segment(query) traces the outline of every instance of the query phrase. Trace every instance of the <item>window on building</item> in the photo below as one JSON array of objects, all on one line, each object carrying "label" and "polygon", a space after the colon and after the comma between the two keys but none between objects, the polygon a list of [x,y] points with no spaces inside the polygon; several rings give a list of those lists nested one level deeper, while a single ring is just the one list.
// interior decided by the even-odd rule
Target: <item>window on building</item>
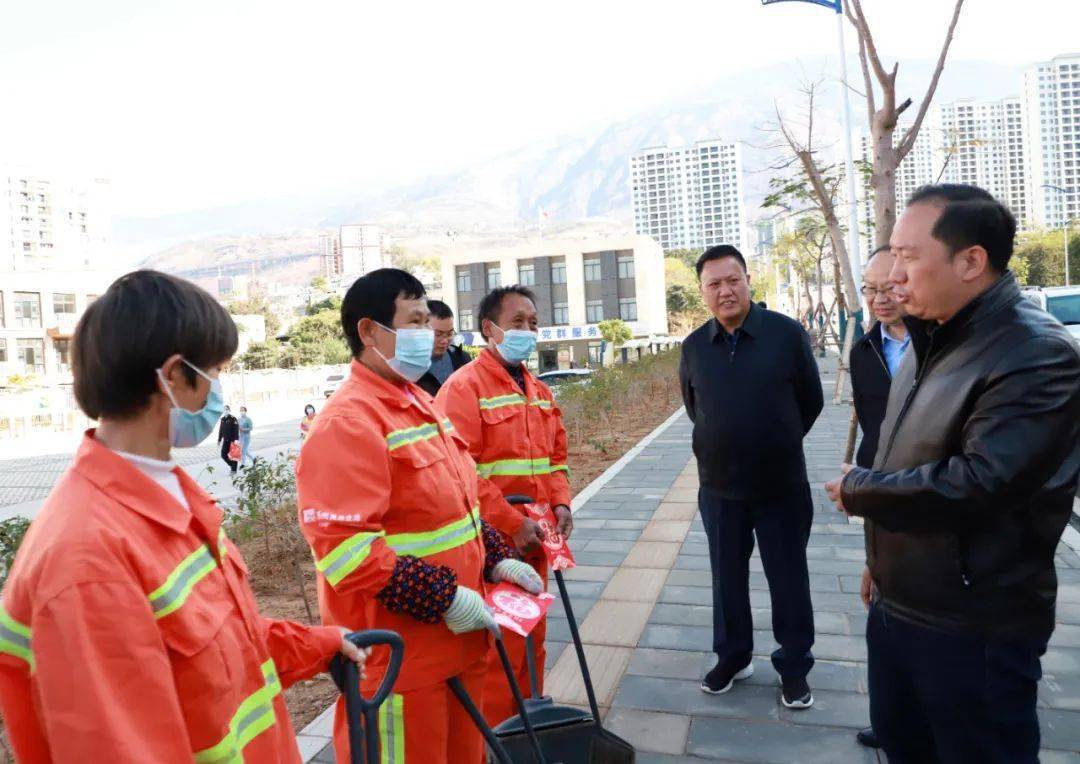
[{"label": "window on building", "polygon": [[518,283],[523,286],[535,286],[535,266],[531,263],[519,265],[519,279]]},{"label": "window on building", "polygon": [[44,358],[44,341],[41,339],[17,339],[17,346],[18,358],[23,364],[27,373],[44,374],[45,369]]},{"label": "window on building", "polygon": [[625,321],[637,321],[637,307],[635,298],[621,298],[619,301],[619,310],[620,318]]},{"label": "window on building", "polygon": [[486,269],[487,288],[489,291],[501,286],[501,268],[498,266],[492,266],[488,265]]},{"label": "window on building", "polygon": [[590,343],[588,347],[588,357],[590,365],[597,366],[602,365],[602,347],[600,343]]},{"label": "window on building", "polygon": [[555,303],[553,306],[553,323],[556,325],[569,325],[569,319],[568,304],[564,302],[565,303]]},{"label": "window on building", "polygon": [[464,331],[475,331],[475,327],[473,315],[473,310],[462,310],[459,314],[459,330]]},{"label": "window on building", "polygon": [[76,310],[75,299],[75,294],[71,293],[53,293],[53,311],[57,314],[75,314]]},{"label": "window on building", "polygon": [[4,328],[6,325],[6,316],[4,308],[4,301],[3,292],[0,292],[0,328]]},{"label": "window on building", "polygon": [[603,302],[600,300],[586,301],[586,319],[587,323],[597,323],[604,320],[603,309]]},{"label": "window on building", "polygon": [[471,273],[469,269],[461,269],[457,271],[457,292],[472,292],[471,281]]},{"label": "window on building", "polygon": [[52,342],[57,355],[59,371],[62,373],[69,373],[71,370],[71,364],[70,349],[71,341],[68,339],[57,339]]},{"label": "window on building", "polygon": [[35,292],[14,292],[15,302],[15,327],[20,328],[41,328],[41,307],[40,294]]},{"label": "window on building", "polygon": [[551,280],[552,284],[566,284],[566,264],[564,260],[559,261],[555,261],[551,263]]},{"label": "window on building", "polygon": [[5,363],[8,361],[7,346],[7,340],[4,338],[0,338],[0,363]]},{"label": "window on building", "polygon": [[584,260],[584,278],[586,282],[593,282],[602,280],[601,262],[599,258],[593,258]]},{"label": "window on building", "polygon": [[88,306],[96,301],[100,296],[96,294],[87,294],[87,304]]}]

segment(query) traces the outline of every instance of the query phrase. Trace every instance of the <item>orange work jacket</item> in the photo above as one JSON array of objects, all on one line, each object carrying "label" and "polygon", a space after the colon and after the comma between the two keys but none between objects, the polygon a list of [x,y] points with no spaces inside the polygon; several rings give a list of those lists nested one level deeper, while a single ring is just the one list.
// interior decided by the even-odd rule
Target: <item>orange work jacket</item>
[{"label": "orange work jacket", "polygon": [[221,529],[222,514],[210,497],[178,467],[177,474],[191,511],[125,459],[96,441],[92,429],[28,530],[4,589],[0,617],[0,705],[18,762],[81,761],[144,762],[300,762],[294,733],[281,692],[284,687],[322,671],[341,646],[340,630],[260,618],[240,554]]},{"label": "orange work jacket", "polygon": [[510,536],[519,529],[524,519],[524,509],[508,504],[503,497],[512,494],[524,494],[550,506],[571,505],[567,467],[567,442],[561,414],[548,387],[524,368],[525,391],[519,388],[501,361],[486,348],[475,361],[454,372],[438,392],[436,400],[469,445],[470,454],[477,463],[482,518],[502,532]]},{"label": "orange work jacket", "polygon": [[[458,584],[484,593],[482,575],[485,552],[481,535],[475,466],[465,445],[447,419],[435,412],[430,396],[415,384],[392,384],[354,360],[350,374],[313,423],[297,463],[299,524],[315,555],[322,621],[354,629],[371,628],[391,629],[402,635],[406,646],[405,661],[394,690],[399,693],[437,684],[484,658],[488,645],[486,630],[456,636],[441,622],[429,625],[408,614],[388,611],[375,596],[389,581],[399,554],[413,556],[456,571]],[[387,654],[376,650],[367,662],[368,687],[384,674]]]}]

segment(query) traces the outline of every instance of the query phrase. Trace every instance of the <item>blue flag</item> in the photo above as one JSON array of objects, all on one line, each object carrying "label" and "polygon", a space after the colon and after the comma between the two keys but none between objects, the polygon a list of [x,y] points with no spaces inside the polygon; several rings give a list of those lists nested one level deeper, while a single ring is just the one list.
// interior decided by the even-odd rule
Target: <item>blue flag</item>
[{"label": "blue flag", "polygon": [[842,13],[842,0],[761,0],[762,4],[765,5],[781,2],[806,2],[818,5],[832,9],[838,13]]}]

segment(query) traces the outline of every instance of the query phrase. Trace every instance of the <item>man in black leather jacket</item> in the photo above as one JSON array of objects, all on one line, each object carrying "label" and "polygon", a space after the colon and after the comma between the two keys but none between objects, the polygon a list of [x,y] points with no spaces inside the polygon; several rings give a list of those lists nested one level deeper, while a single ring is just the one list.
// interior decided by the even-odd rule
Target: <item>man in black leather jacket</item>
[{"label": "man in black leather jacket", "polygon": [[892,233],[891,246],[897,257],[890,279],[907,311],[913,346],[894,380],[873,469],[844,467],[846,475],[825,486],[840,509],[865,518],[868,562],[878,596],[867,622],[871,721],[891,762],[1037,762],[1039,742],[1036,696],[1041,657],[1054,626],[1057,586],[1053,555],[1071,511],[1080,469],[1080,354],[1064,327],[1023,297],[1009,267],[1016,222],[1008,210],[983,190],[968,186],[929,186],[915,193]]}]

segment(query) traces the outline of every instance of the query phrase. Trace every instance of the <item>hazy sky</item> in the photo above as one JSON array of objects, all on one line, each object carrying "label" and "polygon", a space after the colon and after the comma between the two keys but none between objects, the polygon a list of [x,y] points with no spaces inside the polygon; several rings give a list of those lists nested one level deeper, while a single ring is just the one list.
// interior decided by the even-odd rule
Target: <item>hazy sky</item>
[{"label": "hazy sky", "polygon": [[[758,0],[669,1],[633,4],[611,0],[549,0],[545,2],[292,1],[187,0],[174,2],[147,0],[0,1],[0,161],[56,172],[89,173],[114,179],[118,215],[158,214],[291,194],[314,195],[352,183],[395,183],[453,169],[535,140],[617,119],[743,68],[836,50],[835,16],[827,9],[797,2],[762,7]],[[1080,3],[1075,0],[966,0],[952,56],[1020,64],[1079,49]],[[862,0],[887,57],[928,58],[936,55],[952,3],[948,0]],[[848,34],[849,52],[855,54],[855,37]]]}]

